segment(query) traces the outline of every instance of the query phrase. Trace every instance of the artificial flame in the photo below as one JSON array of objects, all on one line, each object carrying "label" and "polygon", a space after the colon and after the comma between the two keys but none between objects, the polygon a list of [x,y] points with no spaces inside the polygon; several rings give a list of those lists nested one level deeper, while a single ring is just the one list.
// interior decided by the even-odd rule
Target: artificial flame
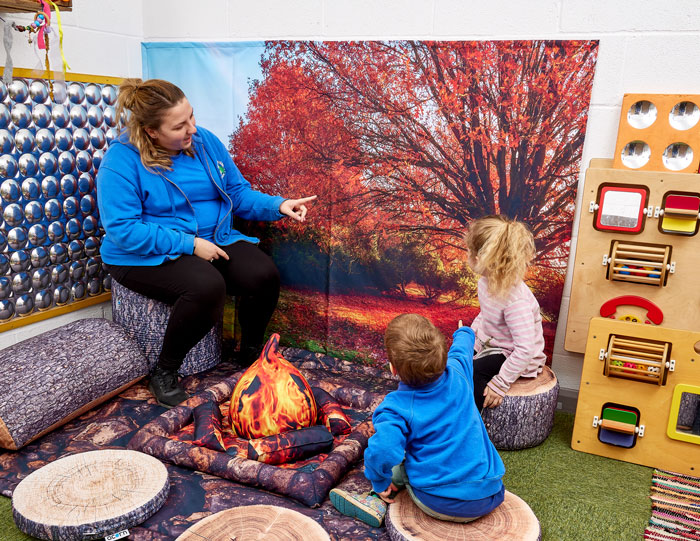
[{"label": "artificial flame", "polygon": [[273,334],[265,346],[261,355],[241,377],[232,393],[229,413],[232,427],[238,436],[251,439],[269,436],[314,425],[317,420],[317,406],[309,384],[298,370],[278,353],[279,335]]}]

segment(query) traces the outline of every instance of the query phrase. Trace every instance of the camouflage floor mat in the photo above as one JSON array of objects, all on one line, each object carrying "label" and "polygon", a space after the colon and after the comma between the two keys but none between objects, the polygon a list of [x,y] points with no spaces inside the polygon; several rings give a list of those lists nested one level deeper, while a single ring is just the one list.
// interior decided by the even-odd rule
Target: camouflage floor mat
[{"label": "camouflage floor mat", "polygon": [[[164,506],[144,523],[131,529],[130,540],[172,540],[193,524],[212,513],[236,506],[258,504],[276,505],[296,510],[320,523],[333,539],[388,540],[385,528],[373,528],[338,513],[326,498],[320,507],[312,509],[290,498],[208,474],[166,463],[170,477],[171,489]],[[0,494],[10,497],[15,486],[31,472],[52,461],[69,454],[109,448],[125,448],[139,429],[167,411],[157,404],[142,382],[109,401],[18,451],[0,452]],[[354,413],[364,410],[369,415],[381,397],[396,387],[397,383],[380,370],[293,348],[282,348],[282,355],[300,369],[309,381],[320,384],[342,403],[352,404]],[[235,374],[234,365],[225,363],[211,370],[182,379],[189,393],[196,394]],[[371,487],[362,472],[361,460],[342,478],[338,486],[350,491],[367,491]]]}]

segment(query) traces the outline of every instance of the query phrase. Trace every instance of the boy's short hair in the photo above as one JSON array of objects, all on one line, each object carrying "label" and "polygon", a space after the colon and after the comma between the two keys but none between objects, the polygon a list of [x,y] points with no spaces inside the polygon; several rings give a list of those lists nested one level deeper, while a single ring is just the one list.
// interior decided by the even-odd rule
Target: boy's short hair
[{"label": "boy's short hair", "polygon": [[447,357],[447,349],[445,337],[433,324],[430,320],[417,314],[402,314],[393,319],[387,326],[384,339],[386,349],[389,360],[404,383],[413,386],[425,385],[438,379],[445,369]]}]

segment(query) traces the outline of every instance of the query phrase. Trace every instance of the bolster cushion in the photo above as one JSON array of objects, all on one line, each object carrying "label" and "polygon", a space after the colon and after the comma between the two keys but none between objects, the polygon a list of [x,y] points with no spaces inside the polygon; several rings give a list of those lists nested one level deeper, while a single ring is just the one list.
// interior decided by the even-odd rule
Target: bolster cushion
[{"label": "bolster cushion", "polygon": [[147,361],[138,347],[120,326],[107,319],[89,318],[75,321],[33,337],[0,351],[0,447],[15,450],[100,404],[148,374]]}]

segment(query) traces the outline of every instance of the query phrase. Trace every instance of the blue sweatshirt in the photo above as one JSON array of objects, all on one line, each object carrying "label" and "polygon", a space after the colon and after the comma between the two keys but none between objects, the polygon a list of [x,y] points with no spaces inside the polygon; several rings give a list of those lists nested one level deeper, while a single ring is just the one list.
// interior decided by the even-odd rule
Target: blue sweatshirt
[{"label": "blue sweatshirt", "polygon": [[364,455],[365,473],[377,493],[387,489],[391,481],[391,469],[405,460],[404,466],[411,486],[428,494],[460,500],[477,500],[497,494],[503,487],[502,480],[505,470],[503,463],[491,441],[473,399],[472,362],[475,333],[468,327],[462,327],[454,333],[445,371],[437,380],[424,386],[413,387],[400,382],[398,389],[388,394],[373,414],[375,433],[370,439]]},{"label": "blue sweatshirt", "polygon": [[[97,176],[97,195],[101,222],[105,232],[100,250],[104,263],[119,265],[154,266],[193,252],[198,229],[192,204],[178,184],[181,180],[176,162],[172,171],[150,170],[143,166],[137,148],[128,142],[128,134],[124,131],[111,144],[100,166]],[[238,241],[259,242],[256,238],[245,236],[231,226],[233,215],[252,220],[272,221],[281,218],[279,207],[285,198],[269,195],[253,190],[237,168],[227,150],[218,138],[208,130],[198,127],[192,139],[196,158],[201,162],[207,176],[221,196],[213,242],[221,246],[229,245]]]}]

